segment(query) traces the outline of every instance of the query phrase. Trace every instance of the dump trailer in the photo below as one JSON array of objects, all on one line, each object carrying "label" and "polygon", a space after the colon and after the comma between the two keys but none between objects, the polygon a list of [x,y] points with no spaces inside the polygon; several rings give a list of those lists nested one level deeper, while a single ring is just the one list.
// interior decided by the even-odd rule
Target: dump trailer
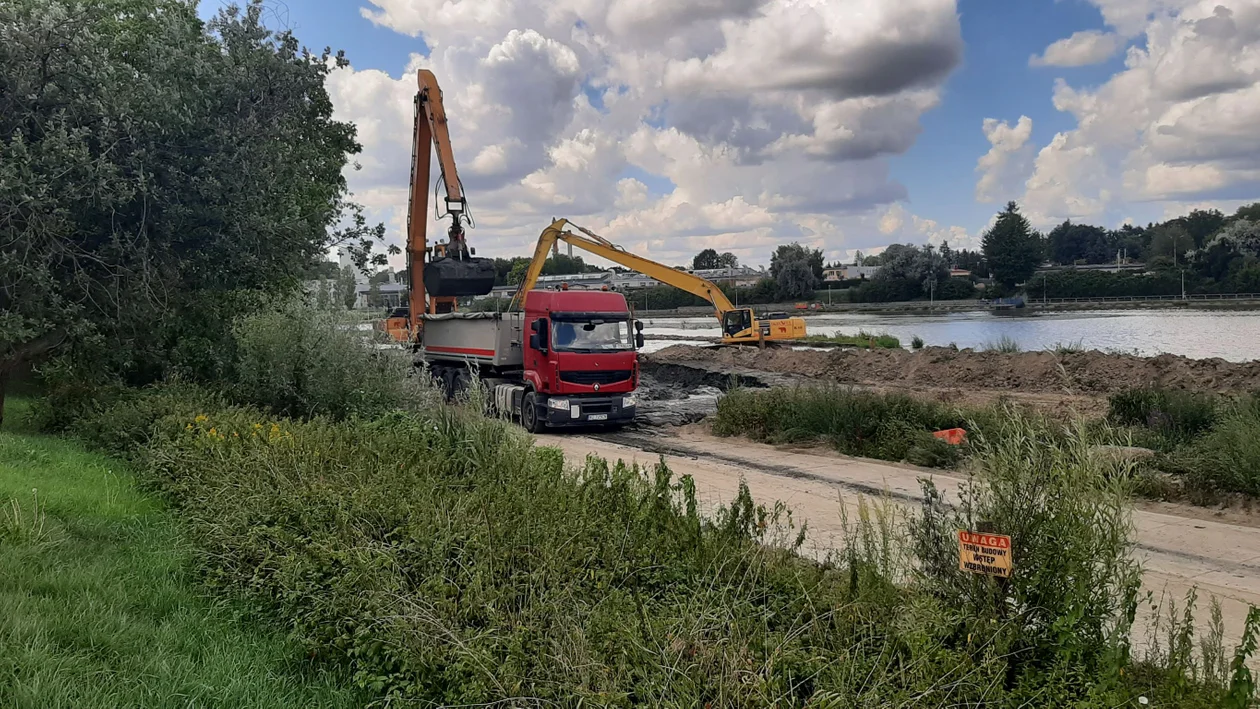
[{"label": "dump trailer", "polygon": [[454,312],[423,315],[416,355],[451,398],[467,388],[474,377],[480,381],[493,410],[518,420],[530,431],[578,426],[619,427],[634,421],[639,373],[637,349],[643,345],[642,324],[632,319],[625,297],[613,291],[532,290],[525,294],[522,311],[498,313]]}]

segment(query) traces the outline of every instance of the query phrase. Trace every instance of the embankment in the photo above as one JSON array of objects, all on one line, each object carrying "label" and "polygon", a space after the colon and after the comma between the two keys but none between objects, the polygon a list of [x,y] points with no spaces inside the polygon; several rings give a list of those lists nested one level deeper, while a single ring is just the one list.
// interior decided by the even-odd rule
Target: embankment
[{"label": "embankment", "polygon": [[1097,352],[1033,352],[1009,353],[930,347],[918,351],[837,349],[819,350],[732,348],[708,348],[676,344],[643,357],[655,365],[675,365],[710,371],[735,372],[767,372],[810,380],[859,385],[937,389],[1101,396],[1131,388],[1148,387],[1227,393],[1260,389],[1260,361],[1237,363],[1218,358],[1196,359],[1170,354],[1148,357]]}]

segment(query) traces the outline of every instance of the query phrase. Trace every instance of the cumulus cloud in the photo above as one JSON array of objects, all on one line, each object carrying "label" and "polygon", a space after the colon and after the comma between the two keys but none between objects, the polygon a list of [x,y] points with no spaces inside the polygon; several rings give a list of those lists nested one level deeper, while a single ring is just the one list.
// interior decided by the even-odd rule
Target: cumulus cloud
[{"label": "cumulus cloud", "polygon": [[681,3],[662,0],[371,0],[361,14],[375,24],[422,39],[431,52],[390,73],[353,67],[333,72],[328,85],[338,117],[358,124],[362,169],[347,175],[353,191],[399,242],[405,217],[416,69],[432,69],[442,85],[454,148],[477,227],[470,237],[482,255],[525,254],[550,217],[566,216],[666,262],[682,262],[704,247],[735,251],[746,263],[766,262],[775,244],[800,239],[834,250],[851,237],[860,240],[878,231],[865,226],[884,205],[907,198],[906,189],[890,177],[886,158],[908,150],[920,132],[919,118],[940,101],[941,84],[961,59],[962,43],[955,0],[699,0]]},{"label": "cumulus cloud", "polygon": [[1260,194],[1260,137],[1253,127],[1260,124],[1260,3],[1255,0],[1208,0],[1197,2],[1137,2],[1138,13],[1117,0],[1094,0],[1119,33],[1143,33],[1145,41],[1128,49],[1124,69],[1096,88],[1075,88],[1059,80],[1053,98],[1056,108],[1076,118],[1076,128],[1057,134],[1037,155],[1024,200],[1029,217],[1043,226],[1065,218],[1117,218],[1116,207],[1133,202],[1187,202],[1236,198]]},{"label": "cumulus cloud", "polygon": [[983,133],[992,146],[989,151],[978,160],[976,170],[980,175],[975,191],[977,202],[992,202],[1015,196],[1018,185],[1026,178],[1031,165],[1032,147],[1029,143],[1032,130],[1032,120],[1027,116],[1021,116],[1015,126],[993,118],[985,118],[982,124]]},{"label": "cumulus cloud", "polygon": [[1049,45],[1041,55],[1033,55],[1028,62],[1034,67],[1043,66],[1076,67],[1099,63],[1110,58],[1124,45],[1124,40],[1115,32],[1103,32],[1096,30],[1078,31],[1067,38],[1056,41]]}]

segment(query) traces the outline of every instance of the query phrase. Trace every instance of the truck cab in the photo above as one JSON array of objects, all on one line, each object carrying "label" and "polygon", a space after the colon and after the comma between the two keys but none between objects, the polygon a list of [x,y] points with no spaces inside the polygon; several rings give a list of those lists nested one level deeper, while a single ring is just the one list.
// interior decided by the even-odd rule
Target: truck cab
[{"label": "truck cab", "polygon": [[555,291],[532,290],[525,295],[523,319],[523,385],[519,408],[522,423],[529,429],[583,425],[621,425],[634,420],[636,405],[635,392],[639,377],[637,348],[642,345],[641,324],[633,320],[624,296],[617,292],[565,290]]}]

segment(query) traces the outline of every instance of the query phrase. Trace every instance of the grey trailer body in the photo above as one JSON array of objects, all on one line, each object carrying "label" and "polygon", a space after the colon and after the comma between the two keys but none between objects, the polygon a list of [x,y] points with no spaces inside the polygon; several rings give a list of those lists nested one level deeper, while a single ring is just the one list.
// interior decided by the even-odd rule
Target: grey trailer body
[{"label": "grey trailer body", "polygon": [[424,324],[419,349],[420,358],[431,364],[475,364],[479,367],[497,371],[519,369],[523,366],[522,334],[523,312],[496,313],[453,312],[442,314],[424,314],[420,316]]}]

